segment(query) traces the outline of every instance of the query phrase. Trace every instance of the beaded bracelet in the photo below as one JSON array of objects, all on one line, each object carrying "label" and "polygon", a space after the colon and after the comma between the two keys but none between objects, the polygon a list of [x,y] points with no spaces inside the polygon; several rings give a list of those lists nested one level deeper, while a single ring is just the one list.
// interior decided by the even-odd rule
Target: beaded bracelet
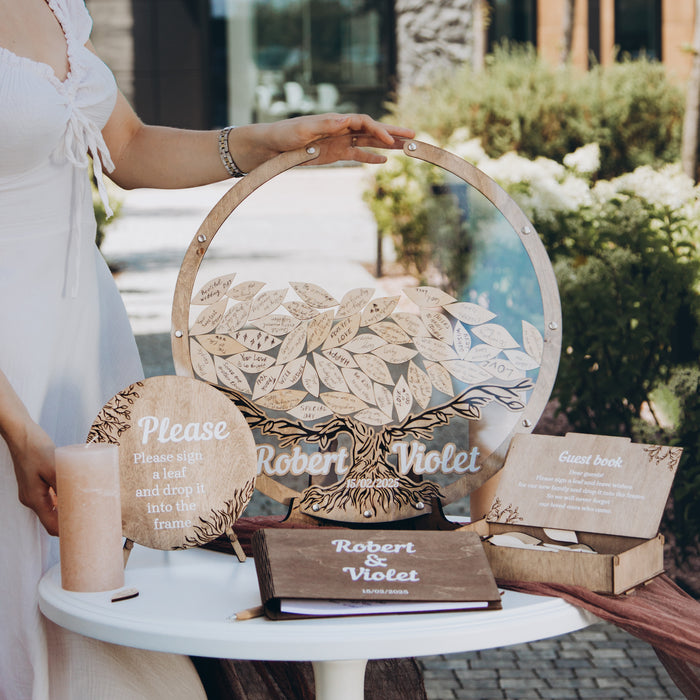
[{"label": "beaded bracelet", "polygon": [[218,141],[220,158],[230,177],[238,178],[242,177],[247,174],[240,170],[233,159],[230,152],[228,139],[229,133],[236,127],[232,126],[228,126],[220,131]]}]

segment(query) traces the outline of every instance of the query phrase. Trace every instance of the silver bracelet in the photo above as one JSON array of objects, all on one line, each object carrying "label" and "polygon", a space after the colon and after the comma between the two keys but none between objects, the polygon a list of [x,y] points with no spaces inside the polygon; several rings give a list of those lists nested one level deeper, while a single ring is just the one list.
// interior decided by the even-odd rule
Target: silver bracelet
[{"label": "silver bracelet", "polygon": [[247,174],[240,170],[233,159],[230,152],[228,139],[229,133],[236,127],[232,126],[228,126],[220,131],[218,141],[220,158],[230,177],[239,178],[244,176]]}]

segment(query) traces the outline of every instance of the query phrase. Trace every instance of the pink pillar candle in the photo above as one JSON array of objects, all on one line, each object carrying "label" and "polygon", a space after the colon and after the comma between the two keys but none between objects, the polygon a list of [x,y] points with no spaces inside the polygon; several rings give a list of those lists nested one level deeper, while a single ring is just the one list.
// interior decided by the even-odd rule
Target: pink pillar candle
[{"label": "pink pillar candle", "polygon": [[92,592],[116,589],[124,585],[118,446],[98,443],[57,447],[55,454],[57,481],[57,500],[62,587],[69,591]]}]

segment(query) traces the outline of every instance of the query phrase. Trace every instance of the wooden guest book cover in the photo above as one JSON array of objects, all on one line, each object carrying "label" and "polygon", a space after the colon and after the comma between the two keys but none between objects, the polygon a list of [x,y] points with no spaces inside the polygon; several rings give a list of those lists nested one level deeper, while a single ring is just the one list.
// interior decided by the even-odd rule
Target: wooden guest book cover
[{"label": "wooden guest book cover", "polygon": [[480,609],[497,609],[501,607],[500,595],[478,535],[465,531],[436,532],[432,531],[349,530],[332,528],[309,530],[264,529],[256,532],[252,540],[253,552],[262,600],[268,617],[279,618],[290,617]]}]

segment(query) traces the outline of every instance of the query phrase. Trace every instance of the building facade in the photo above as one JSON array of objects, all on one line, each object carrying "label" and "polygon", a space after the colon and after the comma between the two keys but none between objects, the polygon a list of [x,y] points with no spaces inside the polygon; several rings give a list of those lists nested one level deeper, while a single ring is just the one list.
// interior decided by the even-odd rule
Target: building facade
[{"label": "building facade", "polygon": [[[146,122],[194,128],[212,128],[231,123],[272,120],[294,115],[322,111],[364,111],[379,117],[385,102],[404,86],[428,86],[434,75],[465,62],[478,66],[488,48],[503,40],[532,43],[546,60],[560,61],[564,47],[564,0],[85,0],[94,18],[93,43],[116,74],[120,87]],[[645,55],[663,62],[676,80],[683,81],[688,75],[692,55],[686,50],[693,40],[694,0],[575,0],[571,32],[570,61],[585,70],[594,60],[605,65],[623,55]]]}]

